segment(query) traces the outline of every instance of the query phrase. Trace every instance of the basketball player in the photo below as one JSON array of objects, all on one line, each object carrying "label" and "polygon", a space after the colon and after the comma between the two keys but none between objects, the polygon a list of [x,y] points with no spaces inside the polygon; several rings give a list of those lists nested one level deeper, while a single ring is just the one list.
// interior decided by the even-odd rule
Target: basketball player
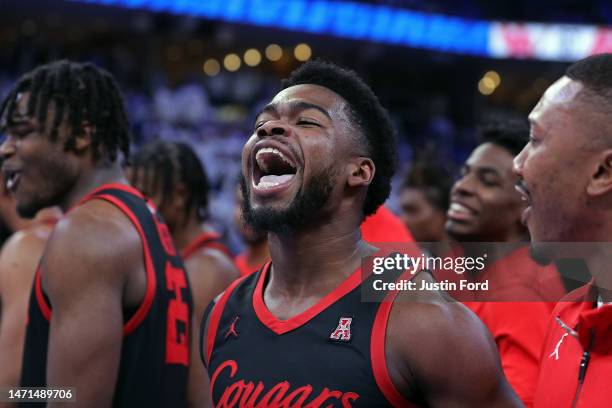
[{"label": "basketball player", "polygon": [[[205,171],[195,152],[184,142],[155,141],[144,147],[133,156],[128,174],[131,183],[146,196],[150,197],[161,213],[180,252],[185,264],[192,290],[194,309],[193,336],[193,344],[197,344],[201,317],[207,305],[233,281],[240,276],[234,265],[229,250],[219,241],[220,237],[205,221],[207,214],[209,185]],[[193,346],[189,385],[189,401],[194,406],[200,406],[204,397],[201,382],[206,380],[206,374],[199,360],[198,348]]]},{"label": "basketball player", "polygon": [[4,178],[0,176],[0,214],[4,220],[9,220],[10,227],[14,232],[3,246],[0,255],[0,387],[14,387],[19,385],[28,306],[28,300],[37,266],[47,240],[57,219],[61,216],[61,212],[56,208],[41,209],[33,220],[22,219],[16,212],[15,203],[5,187]]},{"label": "basketball player", "polygon": [[60,61],[39,67],[19,79],[0,109],[1,125],[7,136],[0,148],[7,188],[14,195],[20,216],[31,216],[44,207],[58,205],[66,214],[58,222],[46,246],[35,278],[29,307],[21,382],[22,386],[76,387],[78,405],[87,407],[130,406],[185,406],[188,373],[191,300],[187,277],[165,226],[138,191],[128,185],[119,162],[119,154],[129,154],[129,129],[119,89],[110,73],[88,64]]},{"label": "basketball player", "polygon": [[[612,403],[608,390],[612,373],[612,275],[610,268],[612,261],[612,249],[609,242],[612,232],[612,54],[603,54],[583,59],[570,66],[562,77],[548,88],[530,115],[531,135],[529,143],[514,160],[514,170],[520,178],[519,189],[528,205],[522,215],[533,240],[532,250],[537,259],[546,262],[566,257],[578,257],[584,259],[592,276],[591,282],[567,295],[556,307],[549,322],[535,398],[535,407],[609,407]],[[549,244],[569,241],[567,245]]]},{"label": "basketball player", "polygon": [[[542,267],[530,258],[528,244],[528,232],[521,222],[521,215],[525,206],[514,187],[518,178],[512,172],[513,159],[527,142],[529,133],[526,124],[503,121],[487,125],[481,132],[482,143],[473,151],[461,169],[461,175],[452,188],[450,205],[446,227],[449,235],[457,242],[482,242],[480,255],[487,253],[487,267],[483,270],[461,275],[461,279],[488,283],[488,291],[474,291],[471,298],[460,292],[459,297],[485,324],[492,334],[499,350],[503,369],[508,380],[525,405],[532,406],[537,378],[541,347],[543,343],[548,319],[554,305],[565,293],[564,287],[559,274],[554,266]],[[464,251],[473,250],[468,243]],[[498,245],[488,243],[506,243]]]},{"label": "basketball player", "polygon": [[[361,240],[359,227],[364,217],[373,213],[388,196],[395,167],[395,145],[390,119],[370,89],[353,72],[325,62],[311,61],[301,66],[283,84],[283,88],[255,119],[254,132],[243,149],[243,185],[246,219],[255,227],[269,230],[271,261],[258,272],[233,283],[212,307],[203,340],[203,356],[211,377],[211,389],[215,406],[358,406],[362,407],[427,405],[436,407],[517,406],[521,405],[503,377],[494,344],[478,319],[459,303],[448,302],[436,291],[415,295],[404,291],[394,303],[394,291],[385,303],[361,303],[361,260],[377,250]],[[414,281],[432,281],[430,274],[420,273]]]},{"label": "basketball player", "polygon": [[449,172],[439,164],[435,158],[428,155],[416,160],[404,180],[400,193],[401,219],[412,233],[417,242],[440,242],[449,240],[446,234],[445,225],[447,220],[446,215],[449,204],[449,195],[452,184],[452,178]]}]

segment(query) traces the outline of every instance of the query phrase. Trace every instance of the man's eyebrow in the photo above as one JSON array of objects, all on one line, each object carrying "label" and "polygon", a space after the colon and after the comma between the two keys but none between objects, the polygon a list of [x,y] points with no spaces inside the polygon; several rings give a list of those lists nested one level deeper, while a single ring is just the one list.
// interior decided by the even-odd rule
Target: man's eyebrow
[{"label": "man's eyebrow", "polygon": [[[331,116],[327,110],[320,106],[309,102],[301,101],[295,101],[289,103],[289,112],[292,114],[305,110],[314,109],[320,112],[324,115],[330,120],[332,119]],[[257,113],[256,118],[257,118],[262,114],[267,113],[274,114],[278,114],[278,103],[272,103],[267,105]]]},{"label": "man's eyebrow", "polygon": [[301,111],[311,109],[317,110],[327,117],[331,121],[331,117],[328,111],[322,107],[318,105],[311,103],[303,101],[296,101],[291,104],[290,109],[293,112]]},{"label": "man's eyebrow", "polygon": [[532,127],[533,128],[542,129],[542,124],[540,120],[539,121],[536,115],[535,119],[533,116],[529,115],[528,118],[528,122],[530,126],[530,131]]},{"label": "man's eyebrow", "polygon": [[499,170],[497,168],[484,166],[484,167],[477,166],[475,169],[477,172],[482,174],[483,173],[488,174],[492,173],[498,176],[502,175],[501,174]]}]

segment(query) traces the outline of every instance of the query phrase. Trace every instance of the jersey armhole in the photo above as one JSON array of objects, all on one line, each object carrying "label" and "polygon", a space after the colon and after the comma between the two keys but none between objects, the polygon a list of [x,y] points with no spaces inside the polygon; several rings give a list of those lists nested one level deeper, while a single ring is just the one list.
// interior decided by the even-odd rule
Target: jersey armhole
[{"label": "jersey armhole", "polygon": [[[239,278],[232,283],[225,291],[217,303],[212,303],[206,311],[210,313],[210,317],[206,333],[206,353],[202,357],[205,366],[208,366],[214,347],[214,343],[220,322],[225,306],[229,299],[233,291],[245,278]],[[201,325],[201,336],[203,336],[205,326]],[[201,339],[202,348],[204,339]]]},{"label": "jersey armhole", "polygon": [[216,304],[216,303],[213,299],[208,305],[202,317],[200,325],[200,330],[198,344],[200,359],[204,366],[207,367],[207,363],[205,358],[204,349],[205,351],[204,343],[205,337],[206,327],[209,322],[209,319],[212,311]]},{"label": "jersey armhole", "polygon": [[136,310],[136,311],[123,326],[123,335],[127,336],[136,330],[137,327],[144,321],[150,310],[154,300],[157,282],[152,257],[144,231],[137,217],[125,203],[112,195],[104,194],[90,197],[89,200],[100,199],[109,202],[115,206],[128,217],[132,224],[139,234],[143,248],[143,253],[145,266],[146,282],[146,288],[145,295],[141,303]]},{"label": "jersey armhole", "polygon": [[390,375],[388,369],[385,350],[386,341],[386,337],[388,322],[393,303],[399,291],[395,291],[390,293],[380,304],[375,317],[372,329],[371,342],[371,362],[374,376],[377,386],[390,404],[395,407],[415,407],[415,405],[406,399],[397,389],[393,383]]},{"label": "jersey armhole", "polygon": [[38,266],[35,274],[34,287],[35,295],[38,307],[40,311],[46,320],[50,322],[52,314],[51,309],[45,297],[42,287],[40,270],[40,266]]}]

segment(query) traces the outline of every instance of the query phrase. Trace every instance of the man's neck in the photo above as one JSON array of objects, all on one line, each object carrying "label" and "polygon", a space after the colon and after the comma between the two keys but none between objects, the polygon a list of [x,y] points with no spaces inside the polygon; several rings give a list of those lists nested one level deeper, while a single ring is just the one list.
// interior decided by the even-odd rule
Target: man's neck
[{"label": "man's neck", "polygon": [[361,259],[375,252],[374,248],[361,240],[359,228],[338,223],[329,223],[306,230],[283,234],[269,233],[269,247],[273,265],[270,281],[267,289],[272,293],[281,293],[286,296],[309,296],[328,293],[357,269],[361,264]]},{"label": "man's neck", "polygon": [[592,243],[594,250],[590,252],[586,259],[587,266],[590,274],[594,278],[598,293],[603,301],[607,303],[612,301],[612,271],[610,265],[612,265],[612,242],[601,242],[597,243]]},{"label": "man's neck", "polygon": [[93,190],[105,184],[112,183],[129,184],[125,177],[122,169],[117,162],[105,167],[99,166],[82,173],[73,187],[64,200],[59,206],[64,213],[75,205],[84,197]]}]

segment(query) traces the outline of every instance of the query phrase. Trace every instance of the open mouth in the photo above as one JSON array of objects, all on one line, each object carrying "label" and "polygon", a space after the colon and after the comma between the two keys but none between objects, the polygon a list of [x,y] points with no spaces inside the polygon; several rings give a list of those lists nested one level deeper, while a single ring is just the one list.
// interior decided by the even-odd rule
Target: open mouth
[{"label": "open mouth", "polygon": [[522,224],[526,226],[531,213],[531,196],[529,190],[522,179],[516,182],[515,188],[521,196],[522,201],[524,201],[527,207],[523,211],[521,218]]},{"label": "open mouth", "polygon": [[266,190],[270,190],[286,186],[293,180],[297,172],[297,165],[281,151],[273,147],[262,147],[255,153],[255,162],[253,168],[252,184],[255,189],[261,191]]},{"label": "open mouth", "polygon": [[521,198],[528,206],[531,205],[531,199],[529,191],[526,186],[522,180],[520,180],[516,182],[515,188],[519,193],[521,196]]},{"label": "open mouth", "polygon": [[12,193],[16,191],[18,185],[21,177],[21,172],[17,170],[9,169],[3,169],[3,173],[5,181],[5,186],[8,191]]}]

